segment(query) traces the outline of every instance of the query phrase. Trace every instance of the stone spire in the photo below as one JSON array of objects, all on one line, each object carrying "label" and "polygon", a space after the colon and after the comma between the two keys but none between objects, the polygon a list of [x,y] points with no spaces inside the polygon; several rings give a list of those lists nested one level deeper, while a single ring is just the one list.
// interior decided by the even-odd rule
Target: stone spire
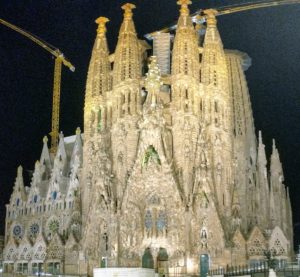
[{"label": "stone spire", "polygon": [[134,23],[132,18],[133,14],[132,11],[136,6],[132,4],[128,3],[121,6],[124,11],[124,18],[120,29],[118,42],[115,53],[115,61],[113,75],[113,85],[116,86],[124,81],[129,80],[134,80],[140,78],[141,74],[141,60],[139,48],[139,42],[136,33]]},{"label": "stone spire", "polygon": [[258,159],[257,161],[259,166],[264,167],[262,168],[266,168],[267,162],[265,150],[265,145],[263,144],[262,137],[262,133],[263,132],[259,131],[259,135],[258,152]]},{"label": "stone spire", "polygon": [[15,184],[17,189],[20,190],[18,189],[22,189],[23,186],[24,188],[23,173],[23,169],[21,165],[20,165],[17,170],[17,175]]},{"label": "stone spire", "polygon": [[269,188],[267,172],[267,161],[265,151],[265,145],[263,144],[262,135],[261,131],[259,131],[258,153],[257,156],[257,171],[256,194],[256,202],[258,206],[258,212],[259,212],[261,216],[258,216],[259,223],[261,223],[264,228],[267,228],[268,222],[268,214],[269,206],[268,202],[269,198]]},{"label": "stone spire", "polygon": [[106,36],[106,23],[110,21],[105,17],[100,17],[95,21],[98,25],[97,34],[93,49],[91,58],[89,66],[88,74],[86,86],[85,103],[84,120],[84,127],[86,138],[93,135],[97,131],[99,118],[99,114],[103,115],[106,103],[106,95],[107,91],[111,90],[111,68],[109,60],[109,53]]},{"label": "stone spire", "polygon": [[224,51],[223,46],[219,32],[217,28],[217,22],[216,17],[217,11],[211,9],[203,11],[206,15],[207,27],[203,47],[203,53],[201,69],[201,81],[206,85],[213,85],[216,87],[224,87],[225,82],[228,82],[226,72],[227,71]]},{"label": "stone spire", "polygon": [[[287,232],[288,236],[290,239],[290,245],[293,245],[293,224],[292,211],[291,202],[290,198],[289,187],[287,187],[286,202],[286,214]],[[291,248],[292,250],[292,247]]]},{"label": "stone spire", "polygon": [[58,146],[56,156],[55,156],[53,169],[52,176],[52,180],[56,181],[55,182],[60,180],[65,173],[66,175],[67,157],[65,146],[63,133],[60,133],[59,145]]},{"label": "stone spire", "polygon": [[[37,172],[39,173],[36,173],[41,175],[43,180],[45,180],[49,179],[51,174],[53,163],[53,153],[50,157],[50,155],[48,147],[48,140],[47,136],[44,136],[43,139],[43,145],[42,152],[40,158],[39,165],[36,169],[35,167],[34,175],[36,171]],[[32,178],[35,179],[37,178]],[[37,169],[38,167],[38,171]]]},{"label": "stone spire", "polygon": [[[91,58],[89,66],[87,82],[86,87],[86,91],[85,100],[87,105],[91,101],[96,97],[104,96],[105,92],[109,91],[111,87],[110,73],[110,69],[109,54],[106,36],[106,24],[110,20],[104,17],[100,17],[95,21],[98,25],[97,34],[93,49]],[[103,104],[103,97],[98,100],[98,103],[92,103],[100,105]]]},{"label": "stone spire", "polygon": [[83,160],[83,147],[82,142],[81,131],[79,127],[77,127],[76,131],[76,135],[75,142],[73,148],[70,162],[70,166],[71,172],[69,178],[70,176],[70,183],[68,188],[67,197],[69,199],[72,201],[74,198],[74,205],[73,209],[78,210],[80,205],[77,201],[80,201],[79,192],[80,194],[79,185],[79,176],[81,175]]},{"label": "stone spire", "polygon": [[199,58],[198,41],[196,33],[190,16],[188,7],[192,2],[189,0],[181,0],[176,3],[181,6],[180,15],[177,26],[177,30],[174,42],[173,53],[172,72],[173,78],[177,78],[177,74],[178,75],[193,77],[197,81],[199,81]]},{"label": "stone spire", "polygon": [[273,228],[277,225],[277,223],[276,209],[275,204],[274,189],[271,183],[270,187],[269,202],[269,221],[272,229]]},{"label": "stone spire", "polygon": [[30,203],[34,203],[34,204],[38,203],[38,199],[41,192],[40,187],[42,180],[43,174],[45,169],[43,165],[37,160],[35,163],[35,166],[32,179],[30,188],[29,190],[27,202],[30,204]]},{"label": "stone spire", "polygon": [[276,147],[275,140],[273,139],[272,153],[271,157],[270,166],[270,186],[273,192],[274,202],[276,204],[274,208],[275,210],[276,224],[282,228],[283,220],[286,216],[285,211],[285,202],[283,205],[283,195],[285,195],[285,187],[283,183],[284,179],[283,173],[282,166],[279,155],[278,150]]},{"label": "stone spire", "polygon": [[26,194],[24,185],[23,174],[23,169],[21,165],[20,165],[17,170],[17,174],[14,187],[13,192],[11,199],[11,201],[15,202],[16,206],[20,206],[18,205],[22,203],[19,201],[26,201]]},{"label": "stone spire", "polygon": [[35,163],[35,169],[34,169],[32,181],[31,186],[31,191],[32,189],[33,188],[37,188],[40,183],[42,179],[41,172],[41,165],[38,159]]},{"label": "stone spire", "polygon": [[278,192],[278,196],[276,197],[281,197],[283,192],[283,191],[285,191],[284,183],[283,185],[284,179],[282,165],[280,159],[278,150],[276,147],[275,141],[273,138],[272,152],[270,164],[270,182],[276,192]]},{"label": "stone spire", "polygon": [[276,148],[276,144],[274,138],[273,140],[272,150],[271,161],[270,170],[271,176],[271,180],[274,179],[272,178],[279,179],[275,181],[281,183],[283,182],[283,173],[282,166],[279,155],[278,149]]},{"label": "stone spire", "polygon": [[62,132],[61,132],[59,136],[59,142],[58,149],[56,154],[56,158],[59,157],[59,159],[63,159],[63,160],[67,158],[66,149],[65,150],[64,136]]},{"label": "stone spire", "polygon": [[280,225],[282,230],[286,233],[288,224],[288,220],[287,203],[287,190],[284,185],[282,185],[281,190],[280,196],[281,214],[281,220]]},{"label": "stone spire", "polygon": [[216,10],[212,9],[208,9],[204,11],[204,13],[206,16],[207,28],[204,43],[204,45],[213,43],[217,44],[223,48],[223,46],[219,32],[217,28],[217,23],[216,16],[218,13]]},{"label": "stone spire", "polygon": [[74,165],[74,163],[77,156],[79,160],[80,161],[80,165],[82,165],[82,161],[83,157],[82,158],[83,152],[83,148],[81,135],[81,131],[79,127],[76,130],[76,137],[73,149],[70,164],[71,169]]},{"label": "stone spire", "polygon": [[189,12],[188,5],[191,5],[192,3],[192,1],[188,0],[180,0],[176,3],[181,6],[180,13],[181,16],[189,16]]},{"label": "stone spire", "polygon": [[[195,29],[193,25],[188,6],[192,3],[190,0],[180,0],[176,3],[180,6],[180,13],[172,52],[171,83],[171,89],[172,99],[171,103],[172,121],[174,121],[172,132],[173,134],[174,159],[179,172],[180,170],[180,184],[184,193],[184,197],[187,205],[191,205],[192,199],[191,195],[193,190],[193,182],[192,180],[195,157],[201,153],[197,153],[197,138],[191,139],[191,136],[195,136],[199,131],[199,126],[196,122],[196,117],[189,118],[184,116],[186,114],[191,115],[195,115],[197,107],[196,102],[200,98],[195,96],[199,93],[199,58],[198,41]],[[193,141],[188,143],[189,139]],[[179,131],[180,135],[178,136]]]},{"label": "stone spire", "polygon": [[190,12],[188,6],[192,4],[192,1],[188,0],[180,0],[176,3],[181,6],[180,11],[180,15],[177,26],[177,31],[178,33],[179,29],[185,28],[189,28],[194,29],[192,21],[190,16]]},{"label": "stone spire", "polygon": [[[228,72],[225,53],[223,47],[216,25],[216,11],[212,10],[205,10],[207,26],[202,53],[202,58],[200,67],[201,71],[201,81],[204,94],[200,108],[203,116],[203,121],[207,129],[212,145],[209,150],[212,164],[214,168],[213,172],[214,188],[217,196],[219,212],[226,217],[230,217],[231,199],[235,181],[232,172],[234,171],[233,134],[232,130],[233,128],[232,115],[233,111],[232,106],[232,96],[229,91],[228,78]],[[239,197],[243,197],[242,189],[239,188]]]},{"label": "stone spire", "polygon": [[44,165],[50,172],[52,167],[52,162],[50,156],[48,145],[48,140],[47,136],[44,136],[43,141],[43,147],[42,152],[40,157],[40,161],[42,165]]}]

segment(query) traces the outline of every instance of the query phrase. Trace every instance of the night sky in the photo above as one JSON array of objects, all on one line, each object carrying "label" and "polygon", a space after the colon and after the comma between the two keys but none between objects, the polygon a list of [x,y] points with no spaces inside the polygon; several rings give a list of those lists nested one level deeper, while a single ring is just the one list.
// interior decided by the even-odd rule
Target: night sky
[{"label": "night sky", "polygon": [[[225,48],[245,51],[252,59],[252,65],[246,73],[252,104],[256,130],[262,130],[268,156],[271,151],[271,139],[275,138],[280,154],[285,176],[285,183],[290,189],[294,217],[296,245],[300,244],[300,139],[300,27],[300,4],[250,11],[219,17],[218,24]],[[29,185],[28,172],[33,169],[35,161],[40,157],[43,136],[51,131],[52,88],[54,61],[50,54],[32,42],[4,26],[0,25],[0,189],[0,234],[4,232],[5,204],[9,203],[18,164],[22,164],[27,185]],[[75,74],[63,67],[61,106],[61,129],[66,136],[73,135],[77,126],[83,128],[83,104],[87,69],[96,33],[95,19],[100,16],[107,16],[111,21],[108,25],[108,36],[110,51],[114,52],[122,16],[121,4],[127,1],[105,0],[0,0],[0,17],[34,34],[59,48],[76,67]],[[140,39],[146,33],[162,28],[177,20],[178,16],[178,8],[175,0],[138,0],[131,2],[137,5],[134,15],[137,31]],[[194,0],[191,8],[192,12],[200,8],[217,7],[232,4],[250,2],[239,0]]]}]

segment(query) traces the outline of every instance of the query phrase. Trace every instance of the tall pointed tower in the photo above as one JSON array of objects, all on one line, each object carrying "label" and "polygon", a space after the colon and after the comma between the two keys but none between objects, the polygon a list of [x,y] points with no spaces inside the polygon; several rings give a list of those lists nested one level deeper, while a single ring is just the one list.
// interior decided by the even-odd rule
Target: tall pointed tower
[{"label": "tall pointed tower", "polygon": [[[141,76],[141,63],[139,49],[139,41],[138,41],[134,24],[132,17],[133,17],[133,12],[131,11],[135,8],[135,4],[128,3],[121,6],[124,11],[124,17],[119,33],[119,38],[116,49],[115,54],[115,59],[113,75],[113,82],[114,88],[122,85],[125,81],[132,80],[138,80]],[[126,114],[129,111],[123,110]]]},{"label": "tall pointed tower", "polygon": [[[232,98],[232,120],[234,144],[234,179],[238,193],[239,202],[241,203],[241,227],[246,233],[252,223],[256,220],[248,217],[248,211],[252,209],[252,203],[254,203],[255,183],[254,177],[257,169],[256,160],[257,153],[256,140],[251,103],[245,75],[245,71],[251,66],[251,58],[245,53],[235,50],[225,50],[228,74],[229,92]],[[263,153],[260,149],[258,153]],[[261,164],[262,161],[257,161]]]},{"label": "tall pointed tower", "polygon": [[256,185],[255,196],[253,200],[255,204],[255,212],[258,223],[261,226],[265,229],[269,228],[269,221],[270,195],[268,179],[267,166],[267,161],[265,151],[265,145],[263,144],[261,131],[259,131],[258,153],[257,156],[257,168]]},{"label": "tall pointed tower", "polygon": [[97,133],[106,127],[107,121],[105,120],[107,115],[107,109],[106,104],[107,92],[111,90],[111,74],[110,76],[111,66],[109,60],[109,55],[106,37],[106,28],[105,24],[110,20],[104,17],[100,17],[95,21],[98,25],[97,34],[93,49],[88,72],[85,97],[84,120],[84,127],[86,139],[91,138]]},{"label": "tall pointed tower", "polygon": [[278,151],[274,143],[269,169],[261,132],[257,140],[255,133],[249,93],[244,72],[251,62],[247,54],[232,50],[225,50],[218,30],[215,10],[203,11],[207,26],[204,41],[196,36],[200,26],[194,26],[189,10],[190,0],[178,0],[180,11],[173,47],[170,40],[173,34],[155,35],[154,52],[157,56],[147,57],[147,43],[138,39],[133,19],[134,4],[127,3],[122,6],[124,13],[115,53],[109,54],[106,36],[106,24],[109,20],[104,17],[97,18],[98,29],[91,57],[87,78],[84,111],[84,137],[79,128],[74,136],[65,137],[61,134],[56,156],[50,155],[45,138],[40,162],[36,161],[31,187],[25,187],[20,166],[10,202],[6,207],[6,244],[4,254],[6,264],[15,268],[21,266],[35,274],[39,268],[57,269],[61,268],[64,274],[92,274],[95,267],[138,267],[154,268],[159,274],[167,276],[175,272],[181,275],[197,275],[209,265],[213,269],[225,268],[229,264],[235,266],[265,260],[265,249],[279,253],[281,260],[288,260],[292,253],[293,234],[292,223],[292,212],[289,194],[284,185],[283,170]]},{"label": "tall pointed tower", "polygon": [[[173,144],[173,152],[174,160],[177,172],[178,180],[180,184],[185,205],[191,205],[190,201],[192,200],[191,196],[193,192],[193,170],[197,147],[197,142],[200,131],[200,125],[197,116],[199,112],[198,107],[196,103],[199,102],[199,61],[199,57],[198,42],[195,30],[190,16],[188,6],[192,2],[188,0],[181,0],[176,3],[180,6],[180,15],[178,21],[178,26],[174,41],[172,67],[172,82],[171,91],[172,99],[171,103]],[[179,132],[182,135],[178,136]]]},{"label": "tall pointed tower", "polygon": [[[201,67],[201,80],[203,87],[205,102],[204,109],[205,109],[203,122],[204,130],[208,139],[208,146],[209,152],[208,157],[212,173],[212,181],[215,194],[219,213],[224,217],[229,217],[231,214],[231,210],[234,181],[233,156],[233,139],[232,110],[232,96],[230,93],[228,85],[228,74],[225,54],[220,36],[217,27],[216,14],[216,10],[206,10],[205,12],[207,19],[207,28],[204,40]],[[226,163],[222,162],[226,160]]]},{"label": "tall pointed tower", "polygon": [[111,126],[112,116],[112,104],[106,100],[110,97],[112,80],[111,77],[111,65],[109,61],[109,54],[106,36],[106,24],[109,20],[104,17],[100,17],[95,21],[98,25],[97,34],[93,49],[89,67],[86,87],[84,117],[84,131],[85,141],[83,151],[83,161],[84,165],[82,177],[84,185],[81,187],[83,203],[82,207],[83,215],[83,220],[87,219],[87,214],[89,210],[89,204],[91,200],[91,193],[94,184],[97,179],[97,173],[99,169],[95,170],[95,166],[99,161],[103,155],[110,148],[108,140],[110,136],[109,130]]},{"label": "tall pointed tower", "polygon": [[272,153],[271,157],[270,172],[270,181],[271,191],[273,195],[272,196],[275,202],[270,204],[274,204],[270,207],[273,211],[274,215],[274,226],[278,226],[282,228],[283,228],[283,219],[286,219],[286,191],[283,182],[284,180],[282,166],[279,155],[278,150],[275,144],[275,140],[273,140]]},{"label": "tall pointed tower", "polygon": [[180,16],[177,25],[177,30],[174,41],[172,67],[172,103],[173,107],[176,111],[187,112],[194,112],[194,103],[199,84],[199,55],[198,42],[195,29],[190,16],[188,6],[192,2],[189,0],[181,0],[176,3],[181,6],[180,11]]},{"label": "tall pointed tower", "polygon": [[132,168],[136,153],[138,138],[138,132],[137,125],[138,119],[141,114],[142,105],[141,100],[141,74],[142,70],[141,59],[141,53],[139,45],[139,41],[137,37],[133,20],[133,10],[135,5],[128,3],[122,6],[124,12],[124,18],[119,33],[119,37],[116,48],[113,72],[113,90],[109,99],[112,103],[114,111],[113,112],[112,141],[112,155],[114,167],[114,177],[115,185],[114,189],[116,193],[117,203],[119,208],[122,200],[128,173]]}]

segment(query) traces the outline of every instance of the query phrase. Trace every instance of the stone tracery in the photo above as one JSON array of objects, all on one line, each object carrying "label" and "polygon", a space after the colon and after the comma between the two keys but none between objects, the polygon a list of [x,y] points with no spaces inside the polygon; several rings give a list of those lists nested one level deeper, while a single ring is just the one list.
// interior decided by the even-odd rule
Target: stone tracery
[{"label": "stone tracery", "polygon": [[[180,0],[181,10],[173,46],[171,75],[161,76],[158,59],[151,57],[148,73],[142,77],[142,65],[146,64],[145,43],[138,40],[133,20],[133,4],[124,4],[124,17],[115,54],[110,57],[105,36],[108,19],[101,17],[97,20],[98,28],[87,79],[84,118],[84,146],[79,129],[71,142],[61,134],[58,151],[54,157],[50,156],[45,138],[40,162],[36,163],[30,190],[25,189],[22,174],[22,168],[18,169],[14,190],[8,206],[5,255],[7,263],[21,258],[27,260],[33,258],[38,262],[61,262],[65,259],[74,272],[78,262],[90,269],[104,257],[110,266],[140,266],[144,253],[152,257],[151,266],[162,266],[165,270],[178,265],[187,266],[187,260],[198,260],[200,254],[209,254],[215,265],[225,266],[233,260],[237,264],[245,263],[247,258],[261,258],[266,247],[286,260],[291,255],[292,229],[290,200],[283,183],[283,174],[278,152],[274,142],[269,183],[264,147],[260,133],[258,144],[255,135],[250,100],[242,65],[247,56],[237,51],[224,50],[216,24],[215,11],[206,11],[207,29],[203,44],[199,45],[194,25],[189,15],[188,0]],[[266,238],[263,233],[270,225],[273,229],[270,238]],[[32,221],[33,217],[39,218],[37,222]]]}]

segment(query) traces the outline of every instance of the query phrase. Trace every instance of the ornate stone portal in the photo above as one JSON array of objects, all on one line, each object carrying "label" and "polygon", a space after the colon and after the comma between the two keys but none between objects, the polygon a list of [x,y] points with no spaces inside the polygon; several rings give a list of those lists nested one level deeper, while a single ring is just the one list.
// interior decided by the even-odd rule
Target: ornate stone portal
[{"label": "ornate stone portal", "polygon": [[96,21],[99,25],[90,63],[87,79],[84,115],[84,146],[79,129],[73,139],[61,137],[56,157],[50,157],[46,139],[40,161],[36,163],[31,188],[24,188],[21,168],[19,169],[13,194],[7,209],[4,261],[7,270],[12,267],[33,272],[42,271],[73,273],[89,273],[103,261],[110,267],[138,267],[153,268],[162,273],[199,271],[200,257],[209,257],[211,267],[256,263],[264,259],[264,251],[268,249],[277,255],[278,259],[286,260],[291,256],[293,241],[290,199],[283,182],[283,174],[278,152],[274,142],[269,171],[261,134],[257,143],[254,128],[251,107],[243,66],[250,59],[247,55],[238,51],[224,50],[216,24],[215,11],[206,10],[207,24],[204,40],[201,44],[195,27],[189,15],[188,5],[190,1],[180,0],[181,9],[172,50],[172,71],[167,73],[169,66],[163,66],[165,75],[161,76],[159,64],[155,57],[148,59],[146,42],[137,39],[132,16],[133,4],[124,4],[124,17],[114,55],[109,55],[106,38],[106,25],[108,19],[101,17]]}]

